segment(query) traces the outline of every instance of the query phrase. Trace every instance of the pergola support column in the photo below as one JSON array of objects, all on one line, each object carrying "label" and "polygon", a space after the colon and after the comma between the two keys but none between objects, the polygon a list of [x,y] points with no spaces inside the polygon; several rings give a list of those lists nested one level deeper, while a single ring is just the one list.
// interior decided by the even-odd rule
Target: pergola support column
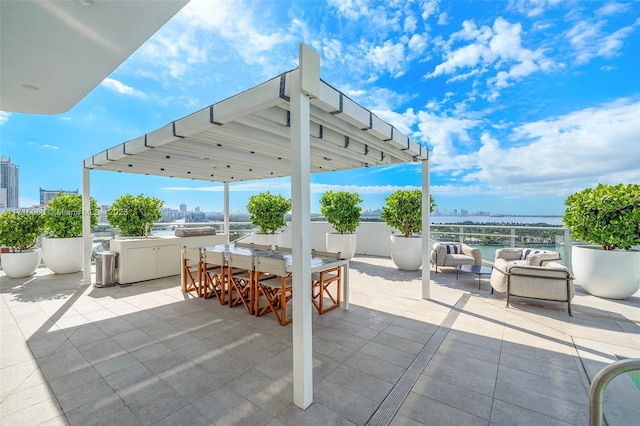
[{"label": "pergola support column", "polygon": [[84,168],[83,166],[82,183],[82,224],[83,246],[83,284],[87,285],[91,285],[91,262],[92,248],[91,225],[91,209],[90,202],[91,198],[90,193],[90,169]]},{"label": "pergola support column", "polygon": [[230,233],[229,210],[229,183],[224,181],[224,231],[227,235],[227,243],[231,242],[230,241]]},{"label": "pergola support column", "polygon": [[[311,247],[309,235],[311,235],[310,212],[310,106],[309,97],[303,91],[306,81],[314,76],[319,81],[319,57],[313,58],[317,54],[301,42],[299,67],[298,72],[293,74],[290,99],[292,169],[291,174],[292,217],[293,299],[293,376],[294,405],[305,410],[313,401],[312,330],[311,273]],[[311,56],[311,65],[307,60]]]},{"label": "pergola support column", "polygon": [[429,167],[429,161],[428,158],[422,162],[422,226],[422,280],[422,298],[426,300],[430,300],[430,253],[431,249],[430,244],[431,239],[430,234],[430,190]]}]

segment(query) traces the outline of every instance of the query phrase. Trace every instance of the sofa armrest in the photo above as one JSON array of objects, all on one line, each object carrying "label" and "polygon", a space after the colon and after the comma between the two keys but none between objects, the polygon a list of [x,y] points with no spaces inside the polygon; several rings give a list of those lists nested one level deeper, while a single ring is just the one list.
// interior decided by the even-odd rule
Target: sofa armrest
[{"label": "sofa armrest", "polygon": [[446,248],[444,244],[438,242],[433,244],[432,248],[431,257],[431,261],[434,265],[439,266],[443,266],[446,254]]},{"label": "sofa armrest", "polygon": [[508,261],[519,260],[522,258],[522,254],[523,250],[520,248],[501,248],[496,250],[495,259],[503,259]]},{"label": "sofa armrest", "polygon": [[465,255],[473,257],[475,262],[475,265],[479,266],[482,265],[482,255],[481,250],[477,248],[473,248],[465,244],[462,244],[462,251]]}]

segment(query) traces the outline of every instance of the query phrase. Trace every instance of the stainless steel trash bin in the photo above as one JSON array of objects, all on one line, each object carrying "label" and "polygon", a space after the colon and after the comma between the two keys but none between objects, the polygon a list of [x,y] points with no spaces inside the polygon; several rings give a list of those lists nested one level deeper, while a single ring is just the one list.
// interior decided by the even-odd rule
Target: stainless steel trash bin
[{"label": "stainless steel trash bin", "polygon": [[115,285],[116,277],[115,272],[117,253],[105,252],[98,252],[95,259],[96,267],[96,280],[95,287],[110,287]]}]

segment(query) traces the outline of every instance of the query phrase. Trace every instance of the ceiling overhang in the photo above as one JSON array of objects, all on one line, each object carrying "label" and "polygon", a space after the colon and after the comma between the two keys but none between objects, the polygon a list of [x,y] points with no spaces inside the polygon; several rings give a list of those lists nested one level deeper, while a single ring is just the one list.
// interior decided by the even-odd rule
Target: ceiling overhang
[{"label": "ceiling overhang", "polygon": [[[293,73],[299,73],[296,69],[168,124],[156,130],[98,153],[85,160],[84,167],[89,169],[220,182],[231,182],[291,176],[290,106],[289,98]],[[311,173],[316,173],[427,160],[427,149],[323,81],[320,81],[320,97],[310,99],[310,133]]]},{"label": "ceiling overhang", "polygon": [[137,0],[118,1],[104,0],[67,0],[63,1],[23,0],[2,0],[0,6],[0,111],[31,113],[59,113],[67,111],[100,83],[183,7],[189,0],[165,0],[159,1]]}]

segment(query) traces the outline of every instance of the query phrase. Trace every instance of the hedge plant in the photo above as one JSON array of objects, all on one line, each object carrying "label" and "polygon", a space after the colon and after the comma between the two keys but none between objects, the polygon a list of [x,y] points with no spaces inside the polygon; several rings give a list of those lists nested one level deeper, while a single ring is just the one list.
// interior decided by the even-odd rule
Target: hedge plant
[{"label": "hedge plant", "polygon": [[40,212],[6,210],[0,216],[0,245],[9,247],[10,252],[22,252],[30,249],[36,244],[38,237],[42,234],[44,227],[43,214]]},{"label": "hedge plant", "polygon": [[324,193],[320,199],[321,209],[321,213],[339,234],[355,232],[360,223],[360,216],[362,208],[358,205],[363,201],[360,197],[358,193],[352,193],[344,191],[338,192],[329,191]]},{"label": "hedge plant", "polygon": [[106,216],[110,225],[119,229],[122,236],[147,236],[152,228],[154,223],[161,218],[161,209],[164,202],[154,197],[145,197],[142,193],[134,197],[130,194],[125,194],[117,199],[106,212]]},{"label": "hedge plant", "polygon": [[[381,219],[388,225],[400,231],[407,238],[422,230],[422,190],[397,190],[385,199],[386,205],[382,207]],[[430,212],[433,212],[436,205],[432,196],[430,196]]]},{"label": "hedge plant", "polygon": [[[68,194],[66,195],[59,195],[52,199],[47,204],[47,208],[44,217],[44,223],[45,233],[48,237],[55,238],[72,238],[82,236],[82,217],[83,212],[82,205],[82,195],[78,194]],[[99,209],[95,199],[90,198],[90,225],[92,228],[97,225]]]},{"label": "hedge plant", "polygon": [[571,229],[571,236],[583,242],[600,245],[605,250],[613,250],[618,249],[629,250],[636,246],[640,245],[640,184],[621,184],[616,185],[598,184],[596,188],[587,188],[571,195],[564,201],[567,208],[564,215],[563,222],[566,227]]},{"label": "hedge plant", "polygon": [[247,210],[250,216],[251,223],[259,228],[259,233],[264,234],[273,234],[280,228],[286,225],[285,214],[291,210],[291,200],[284,197],[278,194],[272,194],[268,191],[250,197],[247,206]]}]

